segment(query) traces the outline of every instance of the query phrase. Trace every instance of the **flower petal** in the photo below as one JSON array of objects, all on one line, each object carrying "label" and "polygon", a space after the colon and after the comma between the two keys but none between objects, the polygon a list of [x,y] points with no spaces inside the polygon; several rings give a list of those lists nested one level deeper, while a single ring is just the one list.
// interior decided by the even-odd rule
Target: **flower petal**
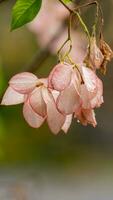
[{"label": "flower petal", "polygon": [[91,101],[91,106],[92,108],[99,107],[100,107],[103,102],[104,102],[103,97],[103,83],[102,82],[98,77],[97,82],[97,92],[93,99]]},{"label": "flower petal", "polygon": [[97,77],[94,71],[84,66],[82,66],[82,77],[83,75],[84,84],[85,84],[88,91],[93,93],[96,92],[97,86]]},{"label": "flower petal", "polygon": [[58,111],[56,107],[56,105],[54,99],[52,95],[48,90],[47,88],[43,87],[42,90],[43,97],[45,102],[47,106],[47,121],[50,128],[53,133],[56,134],[60,131],[65,121],[65,116],[63,115],[59,112]]},{"label": "flower petal", "polygon": [[30,126],[34,128],[38,128],[42,125],[45,120],[46,119],[42,117],[35,112],[34,111],[30,105],[28,100],[24,105],[23,110],[23,114],[26,121]]},{"label": "flower petal", "polygon": [[68,114],[72,114],[76,109],[76,111],[80,109],[81,103],[80,97],[77,92],[73,84],[70,84],[68,87],[61,92],[57,100],[57,107],[60,112],[67,115]]},{"label": "flower petal", "polygon": [[62,130],[66,133],[67,133],[69,129],[72,122],[72,116],[74,115],[71,114],[69,115],[68,116],[67,114],[66,119],[62,127]]},{"label": "flower petal", "polygon": [[42,94],[42,89],[41,91],[42,86],[41,86],[37,88],[32,92],[32,93],[29,98],[29,100],[30,104],[33,109],[37,114],[42,116],[43,118],[46,114],[46,105],[43,99]]},{"label": "flower petal", "polygon": [[49,87],[56,90],[61,91],[65,89],[69,84],[71,80],[72,66],[68,64],[64,64],[60,63],[61,64],[56,65],[51,72],[49,76],[49,80],[48,78],[49,83]]},{"label": "flower petal", "polygon": [[28,72],[22,72],[24,73],[20,73],[12,77],[10,81],[9,82],[10,86],[15,90],[18,92],[23,94],[31,92],[35,87],[36,86],[38,82],[38,78],[33,74]]},{"label": "flower petal", "polygon": [[82,107],[84,109],[91,109],[91,100],[94,96],[94,94],[88,91],[84,83],[83,85],[82,83],[81,88],[81,93]]},{"label": "flower petal", "polygon": [[94,127],[96,127],[97,123],[96,121],[95,114],[94,110],[90,109],[82,109],[78,115],[75,114],[75,118],[76,116],[78,120],[85,126],[87,126],[87,124],[90,124]]},{"label": "flower petal", "polygon": [[17,92],[10,87],[9,86],[5,93],[2,100],[1,104],[4,105],[14,105],[19,104],[24,102],[24,94],[21,94]]}]

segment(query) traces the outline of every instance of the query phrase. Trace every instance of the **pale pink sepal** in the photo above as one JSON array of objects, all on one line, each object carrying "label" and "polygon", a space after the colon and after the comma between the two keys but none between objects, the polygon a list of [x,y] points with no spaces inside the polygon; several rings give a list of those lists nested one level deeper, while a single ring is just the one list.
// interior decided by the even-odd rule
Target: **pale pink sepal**
[{"label": "pale pink sepal", "polygon": [[81,110],[78,114],[77,116],[75,113],[75,118],[76,116],[78,120],[85,126],[88,126],[86,125],[90,124],[94,127],[96,127],[97,124],[95,116],[95,113],[93,109],[81,109]]},{"label": "pale pink sepal", "polygon": [[96,91],[97,85],[97,77],[93,70],[90,69],[84,66],[83,65],[81,69],[84,82],[84,84],[85,84],[88,91],[94,93]]},{"label": "pale pink sepal", "polygon": [[45,119],[46,118],[42,117],[35,112],[34,111],[30,105],[28,100],[27,103],[26,101],[23,107],[23,114],[26,121],[30,126],[34,128],[38,128],[42,125],[45,120]]},{"label": "pale pink sepal", "polygon": [[67,133],[71,125],[72,121],[72,119],[73,115],[71,114],[69,115],[68,116],[67,114],[66,119],[62,127],[62,130],[66,133]]},{"label": "pale pink sepal", "polygon": [[61,64],[56,65],[51,72],[49,76],[48,83],[49,81],[49,87],[56,90],[61,91],[63,90],[70,84],[72,71],[72,66],[67,64],[59,63]]},{"label": "pale pink sepal", "polygon": [[104,104],[103,95],[103,83],[102,82],[98,77],[97,82],[97,92],[93,99],[91,101],[91,107],[94,108],[100,107],[103,102]]},{"label": "pale pink sepal", "polygon": [[62,127],[65,121],[65,116],[63,115],[59,112],[58,111],[56,107],[56,105],[52,95],[51,92],[50,93],[46,87],[43,87],[42,90],[42,94],[47,107],[47,120],[49,127],[54,134],[58,134]]},{"label": "pale pink sepal", "polygon": [[43,117],[46,115],[46,105],[43,99],[42,92],[42,88],[41,90],[42,86],[41,86],[37,88],[32,92],[32,93],[29,98],[29,101],[31,106],[35,112],[39,115]]},{"label": "pale pink sepal", "polygon": [[72,114],[76,109],[76,111],[80,109],[81,104],[81,100],[80,97],[77,92],[73,84],[70,84],[67,88],[62,91],[59,96],[56,103],[57,103],[57,107],[60,112],[67,115],[70,114]]},{"label": "pale pink sepal", "polygon": [[30,92],[35,88],[38,83],[38,79],[34,74],[27,72],[22,72],[24,73],[20,73],[12,77],[10,81],[9,82],[10,86],[18,92],[22,93],[23,94],[29,93]]},{"label": "pale pink sepal", "polygon": [[2,100],[1,105],[14,105],[19,104],[24,102],[24,94],[21,94],[15,91],[15,90],[10,87],[8,87],[4,95]]}]

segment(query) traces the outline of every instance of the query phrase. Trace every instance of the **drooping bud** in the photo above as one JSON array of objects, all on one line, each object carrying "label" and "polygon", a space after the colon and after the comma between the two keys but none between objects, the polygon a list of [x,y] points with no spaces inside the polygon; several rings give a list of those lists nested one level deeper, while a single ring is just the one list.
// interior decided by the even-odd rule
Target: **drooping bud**
[{"label": "drooping bud", "polygon": [[90,53],[89,60],[90,58],[90,63],[92,67],[94,70],[99,69],[103,61],[104,57],[101,51],[97,45],[96,38],[95,37],[91,37]]}]

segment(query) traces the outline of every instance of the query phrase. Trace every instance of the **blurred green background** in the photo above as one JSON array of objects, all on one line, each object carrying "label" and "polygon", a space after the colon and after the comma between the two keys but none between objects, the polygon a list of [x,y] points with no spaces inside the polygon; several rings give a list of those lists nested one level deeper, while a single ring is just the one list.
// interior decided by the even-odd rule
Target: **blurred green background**
[{"label": "blurred green background", "polygon": [[[101,77],[104,82],[104,98],[105,102],[103,106],[96,111],[98,126],[95,128],[89,127],[84,127],[74,121],[67,135],[61,133],[57,136],[55,136],[51,133],[46,125],[44,125],[40,128],[35,130],[29,127],[24,120],[22,114],[22,105],[7,107],[1,106],[0,109],[0,168],[18,168],[23,165],[24,168],[34,168],[54,170],[62,169],[63,171],[68,170],[68,174],[91,174],[95,174],[98,170],[104,174],[108,172],[113,173],[113,97],[113,61],[108,66],[107,74],[105,77]],[[23,69],[29,62],[37,51],[37,42],[35,37],[25,26],[15,31],[10,32],[11,8],[14,2],[10,0],[0,4],[0,94],[1,96],[7,87],[9,79],[15,74],[23,70]],[[106,41],[110,44],[113,50],[113,0],[101,0],[104,13],[105,20],[104,33]],[[50,56],[37,71],[37,77],[46,76],[58,59],[54,56]],[[88,17],[84,16],[85,20],[89,23],[93,12],[88,11]]]}]

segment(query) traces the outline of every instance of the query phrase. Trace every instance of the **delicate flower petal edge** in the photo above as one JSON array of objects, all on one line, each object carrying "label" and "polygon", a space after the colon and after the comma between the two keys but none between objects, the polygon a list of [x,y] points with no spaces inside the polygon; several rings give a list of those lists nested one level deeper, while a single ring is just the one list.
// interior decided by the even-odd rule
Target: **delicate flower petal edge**
[{"label": "delicate flower petal edge", "polygon": [[8,87],[4,95],[2,100],[1,105],[13,105],[20,104],[24,102],[24,98],[25,98],[24,94],[21,94],[15,91],[13,88],[9,87]]},{"label": "delicate flower petal edge", "polygon": [[46,118],[42,117],[35,112],[34,111],[30,105],[28,100],[27,103],[26,101],[23,107],[23,115],[26,121],[30,126],[34,128],[38,128],[44,123],[45,119]]},{"label": "delicate flower petal edge", "polygon": [[20,73],[15,75],[10,79],[9,84],[13,89],[20,93],[25,94],[30,92],[35,88],[39,81],[39,79],[34,74],[27,72],[22,72],[24,73]]},{"label": "delicate flower petal edge", "polygon": [[47,88],[43,87],[42,90],[42,94],[46,104],[47,108],[47,121],[50,129],[55,135],[59,133],[65,121],[65,116],[63,115],[57,110],[55,102],[53,97],[51,93]]}]

